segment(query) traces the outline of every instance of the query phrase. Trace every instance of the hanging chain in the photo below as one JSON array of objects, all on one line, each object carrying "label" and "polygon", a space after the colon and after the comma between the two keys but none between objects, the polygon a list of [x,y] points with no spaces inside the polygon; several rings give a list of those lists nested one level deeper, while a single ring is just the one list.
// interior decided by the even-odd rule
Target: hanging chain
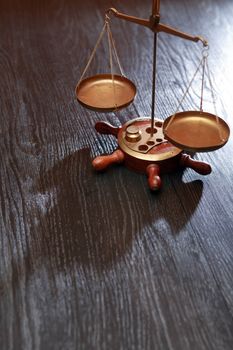
[{"label": "hanging chain", "polygon": [[188,86],[185,91],[183,96],[178,105],[175,112],[170,119],[167,125],[166,124],[165,132],[169,126],[172,122],[176,115],[179,109],[187,95],[193,82],[203,63],[203,59],[202,57],[193,76]]},{"label": "hanging chain", "polygon": [[225,140],[222,135],[221,127],[217,113],[216,105],[215,101],[213,84],[212,83],[208,61],[209,51],[208,53],[209,48],[208,47],[204,49],[203,49],[202,53],[203,57],[203,68],[202,79],[201,98],[200,110],[201,112],[203,111],[202,107],[203,101],[204,79],[205,81],[205,71],[207,74],[207,79],[208,77],[211,92],[211,96],[214,109],[215,116],[218,127],[219,137],[222,141],[226,141]]},{"label": "hanging chain", "polygon": [[211,92],[211,96],[215,114],[216,120],[218,127],[219,137],[221,141],[225,141],[225,140],[222,135],[222,132],[220,123],[219,118],[217,114],[216,103],[214,94],[214,90],[211,78],[209,66],[208,61],[209,52],[209,48],[207,45],[202,51],[202,57],[196,70],[180,102],[179,103],[175,113],[173,114],[168,123],[165,129],[165,132],[169,126],[172,122],[176,115],[185,98],[188,93],[191,86],[197,74],[200,69],[201,66],[202,68],[201,88],[200,107],[200,112],[203,112],[204,90],[205,76],[206,74],[209,81],[209,83]]},{"label": "hanging chain", "polygon": [[110,70],[112,78],[112,80],[114,76],[113,71],[113,65],[112,50],[111,42],[110,33],[109,22],[107,22],[107,26],[106,27],[107,31],[108,43],[109,54]]},{"label": "hanging chain", "polygon": [[203,112],[203,101],[204,89],[205,77],[206,61],[209,54],[207,50],[205,48],[202,52],[202,69],[201,86],[201,97],[200,108],[200,112]]},{"label": "hanging chain", "polygon": [[114,41],[112,33],[110,28],[110,24],[108,22],[108,27],[106,28],[108,28],[110,40],[114,55],[120,71],[120,73],[122,76],[126,76],[125,75],[123,71],[123,69],[120,62],[118,53],[115,45],[115,41]]},{"label": "hanging chain", "polygon": [[219,118],[217,114],[216,101],[215,102],[214,90],[211,78],[211,76],[209,67],[208,60],[206,62],[207,74],[210,86],[211,92],[212,101],[214,109],[215,117],[216,115],[216,120],[218,127],[219,136],[221,140],[222,141],[226,141],[222,134],[222,129],[220,123]]},{"label": "hanging chain", "polygon": [[100,34],[98,38],[95,46],[91,54],[86,66],[85,67],[77,84],[78,87],[79,85],[86,73],[93,59],[97,49],[101,41],[106,30],[107,23],[106,19],[105,22]]},{"label": "hanging chain", "polygon": [[210,70],[209,68],[208,59],[206,62],[207,74],[207,76],[209,81],[211,92],[212,104],[213,102],[214,112],[216,116],[217,114],[216,101],[215,97],[214,90],[211,78]]},{"label": "hanging chain", "polygon": [[112,33],[111,31],[109,21],[110,23],[110,18],[106,13],[105,18],[105,22],[103,27],[92,52],[88,61],[85,67],[77,84],[77,88],[78,87],[86,73],[94,57],[102,39],[105,32],[107,33],[108,40],[109,56],[110,68],[113,85],[113,89],[115,104],[115,112],[117,109],[116,90],[114,78],[113,67],[113,54],[118,66],[121,76],[124,76],[124,74],[119,58],[115,44]]},{"label": "hanging chain", "polygon": [[[86,73],[93,59],[102,39],[105,32],[107,32],[108,36],[109,53],[111,57],[110,60],[110,67],[113,66],[112,61],[113,63],[112,56],[112,52],[113,52],[120,71],[120,73],[123,77],[125,75],[122,68],[117,51],[113,37],[110,27],[109,21],[110,19],[109,15],[105,15],[105,21],[104,25],[102,29],[92,52],[85,67],[77,84],[77,86],[79,85]],[[111,54],[110,52],[111,49]]]},{"label": "hanging chain", "polygon": [[[107,21],[107,31],[108,41],[109,51],[110,67],[111,74],[113,86],[113,91],[115,104],[115,108],[117,111],[117,106],[116,91],[114,75],[113,70],[113,64],[112,53],[113,53],[111,41],[111,34],[109,23],[109,21]],[[109,18],[106,14],[106,18],[108,18],[109,20]]]}]

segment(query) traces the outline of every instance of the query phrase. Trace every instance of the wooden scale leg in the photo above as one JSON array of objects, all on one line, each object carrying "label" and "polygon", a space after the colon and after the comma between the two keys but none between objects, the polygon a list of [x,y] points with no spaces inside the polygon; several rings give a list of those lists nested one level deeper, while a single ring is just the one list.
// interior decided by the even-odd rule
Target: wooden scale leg
[{"label": "wooden scale leg", "polygon": [[190,156],[186,154],[182,154],[179,163],[180,167],[185,168],[187,167],[192,169],[196,172],[202,175],[206,175],[210,174],[212,170],[210,165],[207,163],[200,161],[195,160],[190,157]]},{"label": "wooden scale leg", "polygon": [[92,164],[93,166],[96,171],[102,171],[106,169],[111,165],[114,164],[119,164],[124,162],[125,157],[123,152],[119,149],[118,149],[111,154],[110,155],[98,156],[92,161]]},{"label": "wooden scale leg", "polygon": [[[185,154],[182,154],[179,162],[179,166],[182,168],[190,168],[192,169],[196,172],[202,175],[206,175],[210,174],[212,170],[210,165],[207,163],[199,161],[192,159],[189,155]],[[161,188],[162,184],[162,182],[160,176],[160,169],[159,165],[155,164],[149,164],[146,169],[146,173],[148,177],[148,182],[149,188],[153,191],[157,191]]]},{"label": "wooden scale leg", "polygon": [[149,164],[146,169],[146,173],[148,177],[148,184],[151,191],[157,191],[161,188],[162,184],[162,183],[161,179],[159,175],[160,175],[160,169],[159,165],[155,164]]},{"label": "wooden scale leg", "polygon": [[[93,168],[97,171],[102,171],[108,168],[110,165],[115,164],[119,164],[124,162],[125,156],[123,152],[119,149],[118,149],[109,155],[97,156],[92,162]],[[100,121],[95,124],[95,128],[98,133],[103,134],[109,134],[114,136],[117,138],[120,128],[112,126],[112,125],[106,122]]]}]

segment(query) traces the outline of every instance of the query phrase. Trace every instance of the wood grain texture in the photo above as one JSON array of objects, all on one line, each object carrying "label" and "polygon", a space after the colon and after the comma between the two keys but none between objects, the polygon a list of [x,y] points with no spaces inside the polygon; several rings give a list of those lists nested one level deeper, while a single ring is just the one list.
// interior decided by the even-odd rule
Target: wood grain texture
[{"label": "wood grain texture", "polygon": [[[210,163],[213,170],[206,178],[189,170],[163,177],[163,191],[153,196],[148,188],[146,175],[136,174],[119,165],[102,174],[97,174],[92,170],[91,161],[94,156],[111,152],[117,147],[114,136],[98,135],[94,128],[95,122],[102,119],[118,126],[133,117],[150,115],[150,99],[152,52],[152,33],[144,28],[115,19],[112,20],[112,30],[124,69],[138,87],[138,94],[134,104],[121,112],[104,115],[86,110],[75,101],[74,89],[102,27],[104,10],[112,6],[125,13],[147,18],[151,10],[151,1],[68,0],[30,1],[2,0],[0,4],[0,119],[1,166],[0,171],[0,345],[2,350],[98,349],[219,350],[233,349],[233,172],[232,137],[224,148],[212,153],[196,154],[196,158]],[[205,36],[210,42],[210,65],[213,73],[219,114],[233,127],[232,64],[233,5],[231,0],[208,0],[197,2],[185,0],[162,0],[161,5],[161,21],[191,33]],[[201,46],[160,33],[159,37],[156,103],[156,115],[163,120],[174,111],[196,67],[201,51]],[[102,73],[108,68],[107,47],[102,45],[91,69]],[[194,92],[187,97],[184,108],[198,108],[198,81]],[[206,108],[212,108],[207,87]]]}]

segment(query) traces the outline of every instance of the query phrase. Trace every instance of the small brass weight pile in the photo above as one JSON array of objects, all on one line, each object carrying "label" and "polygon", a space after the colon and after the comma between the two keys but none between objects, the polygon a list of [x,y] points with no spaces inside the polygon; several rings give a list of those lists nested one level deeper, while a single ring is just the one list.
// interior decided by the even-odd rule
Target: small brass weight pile
[{"label": "small brass weight pile", "polygon": [[[151,118],[137,118],[129,121],[120,127],[115,127],[106,122],[101,121],[96,123],[95,128],[99,133],[114,135],[118,141],[118,149],[111,154],[96,157],[93,161],[93,166],[98,172],[106,169],[112,164],[123,163],[130,169],[147,175],[149,188],[153,191],[159,190],[162,184],[160,174],[169,173],[181,168],[188,167],[203,175],[211,173],[211,165],[193,159],[182,151],[203,152],[209,152],[217,149],[225,145],[229,137],[230,131],[226,122],[215,114],[208,113],[203,110],[204,81],[206,77],[209,81],[214,106],[215,106],[213,88],[208,63],[208,41],[200,36],[195,36],[182,32],[167,25],[160,23],[160,0],[152,0],[152,13],[148,20],[127,15],[119,12],[114,7],[106,11],[104,25],[91,55],[76,88],[77,100],[85,107],[100,112],[113,112],[126,107],[135,100],[136,88],[133,82],[126,78],[123,72],[110,27],[110,20],[112,16],[147,27],[154,33],[153,54]],[[198,67],[179,104],[175,113],[164,121],[155,118],[155,96],[157,40],[159,31],[203,44],[203,53]],[[109,51],[110,73],[96,75],[84,78],[99,45],[105,33],[107,33]],[[190,88],[198,72],[202,73],[200,106],[200,110],[178,112],[180,107]],[[119,74],[113,73],[113,59],[117,63]]]}]

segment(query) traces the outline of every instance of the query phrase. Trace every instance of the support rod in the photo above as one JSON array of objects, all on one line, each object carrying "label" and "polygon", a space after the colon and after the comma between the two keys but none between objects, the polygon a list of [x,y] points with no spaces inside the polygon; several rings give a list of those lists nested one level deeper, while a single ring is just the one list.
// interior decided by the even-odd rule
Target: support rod
[{"label": "support rod", "polygon": [[152,16],[159,16],[160,14],[160,0],[153,0],[152,3]]},{"label": "support rod", "polygon": [[154,37],[153,52],[153,62],[152,79],[152,96],[151,113],[151,137],[153,136],[154,128],[155,107],[155,94],[156,76],[156,67],[157,49],[157,33],[154,33]]}]

